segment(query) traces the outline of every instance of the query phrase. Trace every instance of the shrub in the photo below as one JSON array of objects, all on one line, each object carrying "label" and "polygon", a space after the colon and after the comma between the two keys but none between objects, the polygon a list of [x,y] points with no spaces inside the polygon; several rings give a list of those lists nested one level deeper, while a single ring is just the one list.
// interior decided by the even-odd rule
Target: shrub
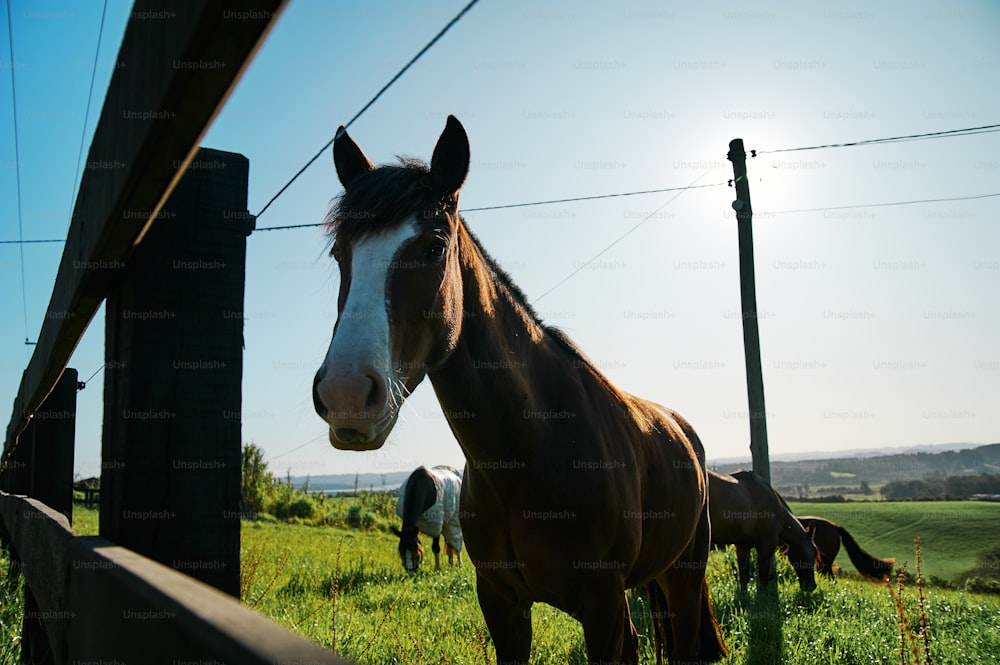
[{"label": "shrub", "polygon": [[965,583],[965,590],[969,592],[992,594],[996,594],[1000,595],[1000,579],[981,577],[969,577]]},{"label": "shrub", "polygon": [[368,529],[372,527],[375,521],[373,516],[369,513],[363,510],[360,505],[354,505],[349,508],[346,517],[345,521],[348,527],[356,529]]},{"label": "shrub", "polygon": [[241,491],[241,512],[248,517],[264,511],[267,497],[274,482],[272,474],[268,471],[262,450],[254,444],[244,444],[242,456]]}]

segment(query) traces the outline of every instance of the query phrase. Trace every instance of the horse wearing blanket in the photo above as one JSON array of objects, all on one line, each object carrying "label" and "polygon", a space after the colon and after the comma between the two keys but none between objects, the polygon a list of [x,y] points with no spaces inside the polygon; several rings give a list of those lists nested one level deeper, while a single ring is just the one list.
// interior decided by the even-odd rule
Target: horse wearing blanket
[{"label": "horse wearing blanket", "polygon": [[462,478],[457,470],[449,466],[436,466],[430,469],[420,465],[400,486],[396,509],[396,514],[403,519],[402,530],[392,529],[393,533],[399,537],[399,555],[408,576],[415,576],[424,552],[417,535],[421,532],[431,537],[436,569],[440,571],[440,549],[439,538],[444,535],[449,564],[454,565],[455,555],[460,566],[463,537],[459,520],[459,506]]}]

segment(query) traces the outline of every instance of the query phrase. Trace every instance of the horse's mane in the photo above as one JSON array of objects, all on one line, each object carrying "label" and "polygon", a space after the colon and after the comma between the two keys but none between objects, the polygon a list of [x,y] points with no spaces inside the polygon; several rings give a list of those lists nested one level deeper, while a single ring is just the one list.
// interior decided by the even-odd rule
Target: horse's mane
[{"label": "horse's mane", "polygon": [[581,368],[586,368],[593,378],[610,394],[625,406],[643,427],[651,426],[652,422],[646,414],[640,413],[636,406],[640,400],[622,390],[609,379],[575,343],[561,328],[545,324],[520,288],[485,249],[462,218],[462,223],[494,279],[509,293],[514,305],[520,308],[556,347],[568,355],[575,366]]},{"label": "horse's mane", "polygon": [[[421,466],[414,470],[408,478],[404,496],[404,505],[406,509],[414,511],[414,515],[418,518],[422,514],[433,504],[437,497],[433,477],[430,471],[425,467]],[[418,491],[426,488],[429,481],[431,490],[424,500],[424,504],[416,505],[416,496]],[[404,517],[404,527],[405,525],[405,515]]]},{"label": "horse's mane", "polygon": [[[446,208],[450,201],[436,198],[428,164],[418,158],[399,156],[397,164],[386,164],[357,177],[334,202],[324,221],[331,244],[336,239],[350,244],[395,225],[402,219],[415,213],[425,218],[431,218]],[[510,297],[512,305],[520,310],[559,349],[566,353],[578,367],[586,368],[598,382],[632,412],[637,412],[636,406],[639,400],[619,388],[605,376],[562,330],[544,323],[521,289],[474,235],[465,220],[459,215],[461,222],[492,278]]]},{"label": "horse's mane", "polygon": [[350,243],[392,227],[405,217],[416,212],[434,211],[443,206],[443,201],[436,201],[429,166],[423,161],[416,158],[400,156],[397,164],[382,165],[357,177],[333,203],[324,221],[330,239],[339,238]]}]

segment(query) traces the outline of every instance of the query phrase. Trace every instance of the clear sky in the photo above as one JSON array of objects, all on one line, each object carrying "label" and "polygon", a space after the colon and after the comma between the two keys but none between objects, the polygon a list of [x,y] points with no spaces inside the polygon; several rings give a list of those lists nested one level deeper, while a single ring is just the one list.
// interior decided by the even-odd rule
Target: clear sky
[{"label": "clear sky", "polygon": [[[376,163],[404,154],[428,158],[449,112],[461,118],[471,138],[472,168],[460,201],[463,208],[717,183],[732,177],[727,145],[736,136],[763,154],[750,161],[760,329],[770,446],[772,455],[878,447],[1000,441],[1000,233],[996,198],[878,207],[851,206],[1000,193],[1000,133],[777,154],[765,151],[1000,124],[1000,5],[994,2],[785,3],[537,2],[482,0],[349,130]],[[545,322],[561,327],[624,389],[681,411],[698,429],[710,459],[748,455],[749,436],[742,341],[734,190],[723,185],[687,191],[465,214],[469,226],[530,298]],[[466,0],[427,3],[293,0],[202,144],[250,158],[249,208],[253,214],[461,8]],[[296,475],[408,470],[419,464],[463,463],[427,382],[409,398],[393,435],[379,452],[335,452],[310,399],[311,379],[330,342],[338,278],[319,228],[254,233],[248,240],[243,437],[263,448],[274,471]],[[88,124],[83,126],[102,12],[102,2],[11,0],[14,56],[6,30],[0,30],[0,241],[19,238],[16,177],[20,174],[23,238],[63,238],[75,196],[81,136],[88,146],[131,7],[128,2],[108,1]],[[0,413],[5,427],[23,370],[43,319],[63,246],[0,244]],[[340,190],[329,155],[324,155],[258,221],[258,227],[319,222]],[[84,477],[100,473],[102,373],[79,396],[76,472]],[[103,309],[70,362],[86,380],[103,364]],[[15,74],[20,161],[15,158],[10,73]]]}]

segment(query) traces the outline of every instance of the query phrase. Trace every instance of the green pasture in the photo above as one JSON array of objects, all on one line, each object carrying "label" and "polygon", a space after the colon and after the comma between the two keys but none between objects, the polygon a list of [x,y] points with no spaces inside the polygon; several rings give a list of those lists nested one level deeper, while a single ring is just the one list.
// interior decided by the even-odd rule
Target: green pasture
[{"label": "green pasture", "polygon": [[[847,529],[863,549],[878,558],[895,558],[898,566],[908,560],[908,570],[912,572],[914,564],[913,538],[920,535],[924,576],[951,581],[973,568],[979,555],[1000,544],[1000,503],[968,501],[938,502],[883,502],[805,503],[789,501],[789,505],[795,515],[810,515],[826,518]],[[836,561],[846,574],[854,574],[854,569],[842,547]]]},{"label": "green pasture", "polygon": [[[243,546],[244,601],[260,612],[321,645],[363,663],[490,663],[494,655],[475,595],[474,568],[467,560],[461,568],[425,569],[413,580],[406,578],[395,552],[395,538],[383,533],[268,523],[244,524]],[[708,572],[717,614],[732,654],[726,663],[898,663],[899,616],[886,587],[852,580],[820,581],[817,592],[802,595],[789,567],[782,561],[778,597],[738,591],[733,553],[713,553]],[[1000,598],[931,588],[927,610],[933,638],[932,651],[937,663],[991,663],[1000,651]],[[533,612],[534,635],[532,664],[585,663],[582,629],[569,616],[540,603]],[[653,662],[647,604],[641,593],[632,593],[633,616],[640,631],[643,662]],[[904,589],[904,606],[913,624],[917,624],[916,588]]]},{"label": "green pasture", "polygon": [[[380,518],[372,517],[368,530],[267,521],[244,522],[242,534],[242,587],[244,603],[308,639],[364,665],[397,663],[482,664],[495,662],[492,645],[476,600],[474,567],[468,559],[460,566],[435,572],[431,563],[414,580],[406,577],[395,553],[396,538],[382,530]],[[801,594],[790,568],[781,560],[777,595],[738,591],[733,551],[712,553],[708,573],[716,613],[732,655],[724,662],[730,665],[894,663],[923,661],[901,660],[899,650],[900,615],[887,587],[855,580],[849,574],[835,581],[820,579],[816,593]],[[794,511],[826,517],[846,526],[863,546],[876,555],[910,560],[908,570],[914,572],[912,535],[922,536],[924,573],[945,577],[973,566],[979,547],[987,548],[995,535],[1000,506],[965,502],[912,504],[792,504]],[[959,665],[995,663],[1000,649],[1000,597],[929,587],[925,589],[934,663]],[[534,608],[533,665],[585,664],[582,629],[571,617],[541,603]],[[632,614],[641,635],[641,658],[643,663],[654,663],[647,602],[641,593],[631,592]],[[912,625],[918,625],[917,589],[910,581],[903,591],[902,607]],[[74,516],[77,533],[96,533],[96,510],[78,510]],[[362,499],[343,499],[345,511]],[[837,561],[851,570],[845,553]]]}]

